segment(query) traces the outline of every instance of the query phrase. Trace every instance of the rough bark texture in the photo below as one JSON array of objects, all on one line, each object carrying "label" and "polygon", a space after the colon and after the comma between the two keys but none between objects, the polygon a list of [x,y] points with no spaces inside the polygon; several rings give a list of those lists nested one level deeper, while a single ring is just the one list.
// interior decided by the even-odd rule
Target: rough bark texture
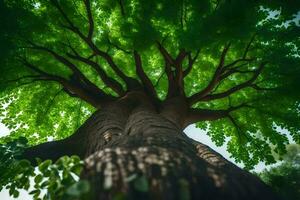
[{"label": "rough bark texture", "polygon": [[132,92],[117,101],[107,105],[102,109],[94,113],[76,133],[67,139],[46,145],[39,145],[25,152],[25,157],[43,157],[43,153],[34,154],[38,148],[46,153],[52,155],[51,159],[57,159],[59,155],[51,152],[61,151],[65,154],[72,154],[70,148],[85,160],[85,167],[81,177],[90,181],[92,188],[91,193],[85,198],[97,200],[125,198],[123,199],[205,199],[209,200],[230,199],[265,199],[277,199],[268,187],[256,177],[232,164],[210,148],[187,137],[183,132],[186,117],[188,113],[187,103],[182,98],[178,97],[169,100],[159,107],[155,106],[143,92]]}]

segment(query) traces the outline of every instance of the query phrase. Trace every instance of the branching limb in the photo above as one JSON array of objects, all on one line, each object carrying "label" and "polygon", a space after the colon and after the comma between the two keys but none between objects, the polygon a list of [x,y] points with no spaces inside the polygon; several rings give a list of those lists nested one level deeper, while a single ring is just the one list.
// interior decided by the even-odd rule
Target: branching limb
[{"label": "branching limb", "polygon": [[168,87],[167,98],[171,97],[172,96],[176,93],[176,84],[175,79],[171,66],[174,65],[174,61],[170,54],[167,51],[162,45],[161,43],[157,42],[158,48],[161,54],[162,54],[165,61],[165,69],[164,69],[168,79]]},{"label": "branching limb", "polygon": [[109,54],[99,49],[98,49],[93,43],[91,47],[95,53],[105,59],[114,72],[124,81],[128,90],[135,89],[133,88],[139,87],[139,85],[138,81],[133,78],[128,76],[123,73],[115,63],[112,58]]},{"label": "branching limb", "polygon": [[[138,85],[138,81],[124,74],[116,64],[110,55],[104,51],[100,50],[94,43],[92,39],[92,33],[90,38],[89,36],[85,36],[75,24],[70,20],[57,1],[58,0],[50,0],[53,4],[58,10],[62,15],[68,25],[64,26],[64,27],[68,29],[80,37],[88,46],[94,53],[94,54],[99,56],[106,60],[106,61],[115,73],[126,83],[127,89],[132,89],[137,87]],[[90,11],[90,6],[86,9]],[[92,32],[90,27],[89,32],[89,33]],[[84,4],[87,5],[88,1]],[[92,15],[89,16],[92,18]],[[90,26],[91,28],[91,23]]]},{"label": "branching limb", "polygon": [[119,50],[126,54],[131,54],[131,52],[119,46],[111,41],[109,37],[107,39],[108,44],[117,49],[118,50]]},{"label": "branching limb", "polygon": [[184,90],[183,69],[182,64],[184,59],[187,57],[188,53],[183,49],[181,49],[179,53],[175,59],[174,63],[175,67],[175,81],[177,82],[178,88],[179,91],[181,95],[184,95]]},{"label": "branching limb", "polygon": [[255,38],[256,34],[254,34],[251,38],[245,49],[244,53],[242,58],[245,59],[246,58],[248,53],[250,49],[250,47],[253,42]]},{"label": "branching limb", "polygon": [[266,64],[266,62],[263,62],[259,67],[259,68],[255,70],[253,76],[248,80],[227,90],[227,91],[215,94],[210,94],[205,96],[198,100],[203,101],[208,101],[222,98],[227,97],[236,92],[247,87],[253,87],[253,84],[256,79],[257,79],[263,68]]},{"label": "branching limb", "polygon": [[181,49],[179,53],[175,59],[174,60],[175,67],[181,65],[183,61],[188,54],[189,53],[184,50],[186,49]]},{"label": "branching limb", "polygon": [[69,95],[73,97],[77,97],[87,102],[96,108],[100,106],[104,103],[113,99],[113,97],[109,95],[108,95],[101,91],[101,93],[94,94],[87,88],[83,86],[79,83],[77,82],[73,82],[62,77],[50,74],[40,69],[36,66],[30,63],[25,59],[20,58],[21,61],[24,65],[26,67],[32,71],[38,74],[38,75],[31,80],[36,81],[53,81],[62,85],[64,89]]},{"label": "branching limb", "polygon": [[61,157],[66,155],[69,156],[76,155],[80,157],[82,159],[84,158],[85,150],[85,144],[84,137],[79,138],[80,134],[76,134],[62,140],[43,143],[32,147],[27,148],[21,157],[21,159],[26,159],[30,161],[33,165],[37,165],[36,158],[41,158],[39,159],[45,160],[49,159],[53,161],[57,160]]},{"label": "branching limb", "polygon": [[173,58],[172,57],[168,52],[163,46],[161,43],[157,42],[158,48],[160,52],[163,56],[166,62],[169,63],[170,66],[174,65],[174,61],[175,62]]},{"label": "branching limb", "polygon": [[84,0],[84,4],[85,4],[86,11],[88,18],[89,25],[89,29],[87,37],[88,40],[91,40],[93,36],[94,28],[94,21],[92,15],[91,7],[90,2],[90,0]]},{"label": "branching limb", "polygon": [[134,51],[134,56],[136,68],[136,72],[144,86],[146,91],[154,100],[158,98],[157,97],[156,91],[151,81],[143,69],[142,64],[141,58],[139,54],[135,49]]},{"label": "branching limb", "polygon": [[189,111],[185,121],[184,126],[187,126],[194,123],[201,121],[214,121],[219,119],[228,117],[228,115],[232,112],[242,108],[249,107],[246,103],[244,103],[237,106],[231,106],[227,109],[213,110],[209,109],[191,108]]},{"label": "branching limb", "polygon": [[[157,42],[158,49],[162,55],[165,61],[165,71],[167,75],[168,79],[168,87],[169,85],[167,98],[178,95],[185,95],[184,92],[184,80],[183,82],[184,73],[182,67],[183,60],[190,54],[183,49],[182,48],[176,58],[174,59],[163,46],[161,43]],[[176,70],[173,71],[172,68]]]},{"label": "branching limb", "polygon": [[220,76],[222,75],[222,71],[224,66],[225,58],[230,46],[230,44],[226,45],[228,46],[225,46],[222,52],[221,56],[217,69],[216,69],[212,78],[209,84],[201,91],[191,96],[188,100],[189,100],[189,104],[192,105],[211,92],[219,82],[220,80]]},{"label": "branching limb", "polygon": [[54,58],[65,66],[69,68],[80,81],[84,81],[82,82],[93,91],[93,93],[97,94],[98,93],[102,93],[102,91],[83,74],[74,64],[64,57],[60,55],[52,50],[46,47],[38,45],[32,42],[29,42],[32,46],[33,49],[44,51],[52,55]]},{"label": "branching limb", "polygon": [[160,81],[165,73],[164,70],[159,76],[154,86],[156,88],[158,85]]},{"label": "branching limb", "polygon": [[[195,94],[188,98],[189,104],[192,105],[200,101],[208,101],[223,98],[228,96],[242,89],[247,87],[251,87],[255,89],[260,89],[253,83],[258,77],[266,63],[262,63],[256,70],[241,70],[240,68],[246,64],[250,62],[254,61],[254,58],[247,58],[247,54],[249,51],[250,47],[254,40],[255,34],[247,45],[243,54],[242,58],[237,59],[230,64],[224,65],[227,52],[229,48],[230,44],[226,46],[223,50],[220,60],[219,64],[209,84],[201,91]],[[215,94],[214,93],[223,80],[232,75],[237,73],[251,73],[254,75],[250,79],[233,87],[226,91]],[[243,63],[237,66],[235,66],[240,63]]]},{"label": "branching limb", "polygon": [[234,68],[230,68],[232,69],[227,70],[223,73],[222,74],[220,77],[220,81],[225,79],[231,75],[237,73],[245,74],[246,73],[255,73],[255,70],[240,70],[238,69],[242,66],[241,65]]},{"label": "branching limb", "polygon": [[82,57],[75,51],[76,54],[75,55],[69,54],[67,54],[70,58],[81,61],[82,62],[88,65],[94,69],[98,74],[106,86],[110,88],[114,91],[120,96],[124,95],[124,91],[121,84],[119,83],[114,79],[108,76],[101,66],[98,63],[91,60],[87,58]]},{"label": "branching limb", "polygon": [[198,57],[200,52],[200,50],[197,50],[196,54],[193,58],[190,51],[188,54],[188,67],[187,67],[185,71],[184,69],[183,76],[184,77],[185,77],[189,74],[192,69],[194,64]]},{"label": "branching limb", "polygon": [[55,8],[56,6],[56,9],[60,12],[62,16],[68,24],[69,27],[66,28],[74,29],[78,29],[79,32],[79,30],[76,26],[75,27],[73,23],[67,15],[63,10],[60,5],[58,0],[50,0],[50,1]]},{"label": "branching limb", "polygon": [[223,71],[227,70],[239,63],[244,62],[250,62],[255,60],[252,58],[241,58],[239,59],[238,59],[227,65],[223,67]]},{"label": "branching limb", "polygon": [[253,42],[255,38],[256,34],[254,34],[251,38],[245,49],[242,57],[225,66],[224,67],[224,71],[232,67],[241,62],[249,62],[254,61],[254,58],[247,58],[247,55],[250,49],[250,47]]}]

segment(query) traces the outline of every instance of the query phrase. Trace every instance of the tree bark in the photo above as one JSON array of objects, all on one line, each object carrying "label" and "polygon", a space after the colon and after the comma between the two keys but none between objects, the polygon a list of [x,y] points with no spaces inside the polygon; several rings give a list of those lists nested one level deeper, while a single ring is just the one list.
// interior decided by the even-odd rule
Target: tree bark
[{"label": "tree bark", "polygon": [[[86,163],[81,177],[88,180],[91,184],[91,191],[86,198],[95,200],[112,199],[153,199],[185,199],[203,199],[212,200],[229,199],[233,200],[238,199],[248,200],[257,199],[271,200],[278,199],[266,185],[253,175],[239,168],[208,147],[185,136],[183,132],[185,118],[188,114],[187,103],[178,98],[167,102],[159,108],[155,107],[144,93],[132,92],[117,101],[106,106],[92,115],[74,135],[64,140],[56,142],[57,148],[53,145],[47,148],[42,145],[35,147],[45,150],[48,154],[56,150],[71,154],[72,151],[83,158]],[[32,154],[33,149],[25,152],[26,157],[39,157],[38,153]],[[54,153],[53,160],[57,159],[59,155]]]}]

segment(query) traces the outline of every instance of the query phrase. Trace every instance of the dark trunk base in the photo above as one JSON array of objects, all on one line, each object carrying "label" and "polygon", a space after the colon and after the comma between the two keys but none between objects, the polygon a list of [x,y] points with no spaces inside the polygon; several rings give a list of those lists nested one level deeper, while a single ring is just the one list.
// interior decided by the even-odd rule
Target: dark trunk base
[{"label": "dark trunk base", "polygon": [[[176,199],[180,200],[184,199],[198,199],[213,200],[228,199],[232,200],[239,199],[247,200],[260,199],[277,199],[271,192],[270,189],[257,178],[226,161],[214,152],[204,145],[198,144],[197,148],[189,143],[189,139],[171,134],[165,134],[156,136],[142,137],[132,136],[118,140],[108,148],[106,148],[95,153],[87,158],[83,177],[90,181],[93,189],[92,196],[88,199],[117,199],[122,196],[122,199],[164,199],[171,200]],[[205,157],[211,161],[205,161]]]},{"label": "dark trunk base", "polygon": [[[165,105],[163,109],[155,107],[145,96],[134,93],[126,97],[122,98],[117,102],[111,104],[93,114],[79,130],[69,138],[49,144],[39,145],[25,151],[25,157],[34,161],[33,157],[42,157],[47,154],[53,156],[49,158],[54,160],[63,155],[77,154],[85,160],[85,168],[81,177],[90,181],[92,190],[86,199],[91,200],[108,200],[131,199],[141,200],[145,199],[186,200],[191,199],[214,200],[226,199],[233,200],[273,200],[278,199],[266,185],[255,176],[239,168],[208,147],[186,137],[183,132],[185,117],[183,102],[178,99],[169,105]],[[55,153],[58,148],[61,154]]]}]

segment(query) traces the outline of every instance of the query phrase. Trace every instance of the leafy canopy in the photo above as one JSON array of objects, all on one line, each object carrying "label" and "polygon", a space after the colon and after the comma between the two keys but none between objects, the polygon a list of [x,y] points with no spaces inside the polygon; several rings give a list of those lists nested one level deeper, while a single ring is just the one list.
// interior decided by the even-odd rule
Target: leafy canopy
[{"label": "leafy canopy", "polygon": [[[206,88],[212,80],[223,54],[223,66],[229,66],[223,79],[203,98],[195,98],[191,105],[196,109],[223,110],[235,107],[229,114],[217,120],[197,122],[197,126],[205,130],[217,145],[227,144],[227,149],[238,162],[243,162],[248,169],[260,161],[267,163],[274,162],[273,153],[281,155],[285,153],[285,147],[288,141],[286,132],[280,132],[279,127],[288,131],[295,142],[300,143],[300,123],[299,104],[300,90],[296,87],[300,86],[299,46],[300,40],[299,15],[300,1],[254,1],[222,0],[218,1],[200,0],[100,0],[83,1],[65,0],[11,0],[0,2],[1,27],[0,34],[0,63],[1,71],[0,86],[1,120],[13,132],[8,136],[1,139],[7,141],[20,136],[26,137],[31,145],[47,141],[50,137],[56,140],[64,138],[73,133],[95,109],[95,108],[81,98],[74,98],[70,84],[79,78],[86,77],[85,84],[97,86],[102,93],[111,94],[110,98],[116,97],[126,90],[128,77],[139,79],[135,71],[135,57],[134,50],[140,54],[144,70],[154,87],[160,100],[167,98],[168,74],[165,69],[165,60],[157,46],[158,42],[173,58],[184,49],[186,56],[182,63],[183,69],[190,72],[184,78],[184,94],[193,99],[194,95]],[[78,54],[82,58],[97,64],[112,81],[97,75],[103,72],[78,59]],[[106,55],[108,55],[121,72],[113,68]],[[193,66],[188,69],[192,60]],[[230,94],[217,95],[226,92]]]}]

